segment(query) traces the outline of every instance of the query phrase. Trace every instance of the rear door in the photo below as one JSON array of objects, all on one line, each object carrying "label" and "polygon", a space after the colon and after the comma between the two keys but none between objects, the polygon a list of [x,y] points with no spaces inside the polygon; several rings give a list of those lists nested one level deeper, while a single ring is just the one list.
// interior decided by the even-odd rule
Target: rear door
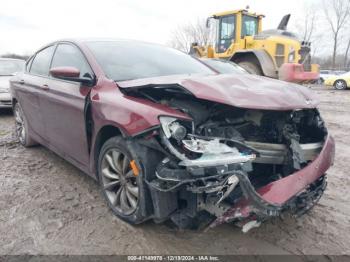
[{"label": "rear door", "polygon": [[[79,165],[88,166],[89,158],[85,120],[85,114],[84,114],[86,98],[90,91],[91,87],[83,86],[79,83],[55,78],[50,78],[47,88],[41,99],[41,103],[45,111],[44,118],[46,132],[50,145],[54,147],[59,153],[72,159]],[[74,67],[80,70],[80,76],[89,77],[93,78],[93,73],[88,63],[83,54],[78,47],[70,43],[59,43],[57,47],[51,63],[51,68],[58,67]]]},{"label": "rear door", "polygon": [[18,82],[15,82],[16,88],[16,95],[23,110],[23,112],[28,122],[30,129],[39,137],[44,140],[47,139],[46,135],[42,109],[42,106],[40,102],[40,97],[46,87],[47,83],[49,79],[49,70],[52,57],[55,49],[55,45],[51,45],[37,52],[35,56],[31,59],[27,65],[25,72],[18,76]]}]

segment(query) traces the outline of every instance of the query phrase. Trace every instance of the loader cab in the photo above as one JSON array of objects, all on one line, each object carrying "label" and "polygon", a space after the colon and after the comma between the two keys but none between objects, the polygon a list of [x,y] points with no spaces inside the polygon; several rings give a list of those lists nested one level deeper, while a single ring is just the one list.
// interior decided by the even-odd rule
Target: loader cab
[{"label": "loader cab", "polygon": [[240,10],[236,11],[233,11],[216,14],[209,18],[207,25],[210,26],[209,19],[214,20],[214,24],[216,33],[215,47],[215,51],[218,55],[232,52],[239,48],[244,48],[244,42],[246,37],[248,36],[252,37],[257,34],[261,31],[261,20],[262,16],[250,13],[246,10]]}]

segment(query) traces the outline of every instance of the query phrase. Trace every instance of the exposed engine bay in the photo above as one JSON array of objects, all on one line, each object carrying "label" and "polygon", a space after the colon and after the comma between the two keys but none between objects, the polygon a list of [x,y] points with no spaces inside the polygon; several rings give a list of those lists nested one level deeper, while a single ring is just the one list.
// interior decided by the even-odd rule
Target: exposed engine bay
[{"label": "exposed engine bay", "polygon": [[[149,186],[154,204],[154,219],[160,221],[170,218],[178,227],[188,227],[203,221],[210,222],[226,215],[225,222],[240,222],[248,218],[251,223],[242,230],[247,231],[269,217],[278,215],[286,209],[300,213],[310,208],[317,201],[327,185],[323,176],[286,205],[273,205],[263,200],[257,193],[258,189],[273,182],[287,177],[304,168],[318,156],[323,148],[327,133],[324,123],[317,109],[305,109],[289,111],[272,111],[240,108],[205,100],[197,99],[181,88],[169,86],[161,88],[128,89],[124,91],[127,95],[145,99],[167,106],[187,114],[191,119],[181,119],[168,116],[160,116],[160,129],[140,138],[136,142],[153,149],[159,153],[161,160],[155,167],[155,176],[148,177],[146,182]],[[231,207],[240,203],[250,199],[253,212],[245,215],[240,211],[228,217]],[[303,194],[308,196],[302,198]]]}]

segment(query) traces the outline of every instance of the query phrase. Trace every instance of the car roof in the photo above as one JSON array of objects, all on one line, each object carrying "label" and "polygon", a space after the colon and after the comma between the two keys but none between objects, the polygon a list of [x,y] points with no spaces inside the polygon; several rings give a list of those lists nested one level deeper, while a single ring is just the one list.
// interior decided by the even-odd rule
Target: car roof
[{"label": "car roof", "polygon": [[71,42],[79,44],[79,43],[83,44],[89,42],[133,42],[149,44],[162,45],[160,44],[144,41],[131,39],[117,38],[107,38],[91,37],[89,38],[67,38],[59,39],[50,43],[51,44],[61,42]]},{"label": "car roof", "polygon": [[95,37],[97,38],[64,38],[53,41],[46,44],[42,46],[33,53],[33,55],[51,45],[56,45],[54,44],[65,42],[69,42],[78,45],[84,45],[89,42],[116,42],[135,43],[141,43],[146,44],[157,45],[167,47],[166,45],[161,45],[163,44],[149,42],[131,39],[115,38],[101,38]]}]

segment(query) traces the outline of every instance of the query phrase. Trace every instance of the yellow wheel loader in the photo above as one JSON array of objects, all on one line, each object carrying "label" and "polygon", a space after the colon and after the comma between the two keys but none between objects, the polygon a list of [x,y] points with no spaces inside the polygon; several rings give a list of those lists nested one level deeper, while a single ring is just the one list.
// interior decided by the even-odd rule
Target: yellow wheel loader
[{"label": "yellow wheel loader", "polygon": [[200,46],[196,43],[192,44],[190,53],[199,57],[218,58],[233,61],[251,73],[292,82],[305,83],[316,81],[319,77],[319,66],[315,64],[311,64],[310,49],[311,43],[299,40],[296,35],[286,30],[290,18],[290,14],[283,17],[277,29],[268,30],[262,31],[262,21],[264,15],[252,13],[245,9],[240,10],[230,11],[215,14],[207,19],[207,28],[214,25],[216,38],[214,45]]}]

